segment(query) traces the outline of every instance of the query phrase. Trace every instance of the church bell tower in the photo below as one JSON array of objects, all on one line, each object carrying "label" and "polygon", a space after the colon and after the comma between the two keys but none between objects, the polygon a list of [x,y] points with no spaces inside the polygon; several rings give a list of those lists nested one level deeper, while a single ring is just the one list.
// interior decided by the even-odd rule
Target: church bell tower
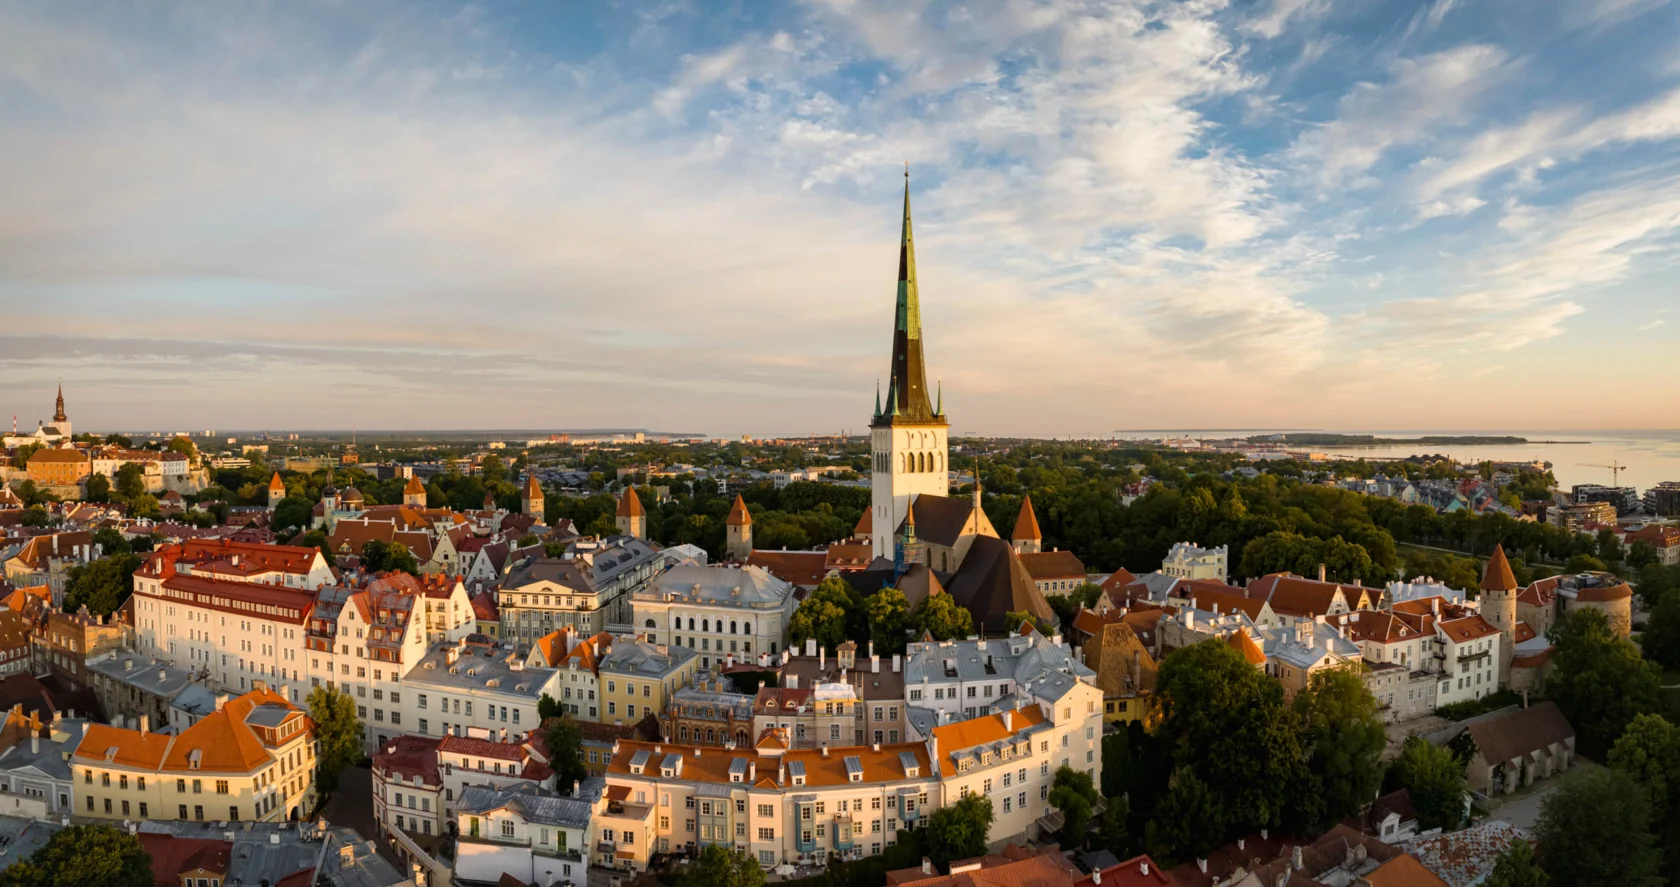
[{"label": "church bell tower", "polygon": [[901,241],[890,378],[883,406],[879,390],[871,426],[872,458],[872,555],[894,560],[900,525],[908,514],[911,501],[918,495],[946,496],[948,492],[948,421],[939,402],[931,400],[927,389],[912,231],[908,171],[906,171]]}]

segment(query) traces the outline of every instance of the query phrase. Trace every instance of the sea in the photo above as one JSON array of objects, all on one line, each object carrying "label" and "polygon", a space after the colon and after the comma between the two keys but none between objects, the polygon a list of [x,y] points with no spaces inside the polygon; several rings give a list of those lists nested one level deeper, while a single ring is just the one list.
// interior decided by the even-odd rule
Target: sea
[{"label": "sea", "polygon": [[[1516,436],[1530,441],[1522,445],[1422,445],[1412,444],[1348,447],[1314,446],[1306,449],[1342,457],[1402,458],[1422,454],[1442,454],[1464,463],[1485,461],[1547,461],[1562,488],[1584,483],[1613,484],[1612,463],[1623,466],[1616,485],[1635,487],[1641,491],[1662,481],[1680,481],[1680,430],[1597,431],[1587,430],[1505,431],[1427,431],[1403,430],[1340,431],[1335,433],[1364,434],[1393,438],[1414,438],[1429,435]],[[1143,429],[1110,432],[1106,437],[1125,439],[1155,439],[1178,437],[1210,439],[1239,438],[1278,433],[1310,433],[1318,429],[1193,429],[1189,430]]]}]

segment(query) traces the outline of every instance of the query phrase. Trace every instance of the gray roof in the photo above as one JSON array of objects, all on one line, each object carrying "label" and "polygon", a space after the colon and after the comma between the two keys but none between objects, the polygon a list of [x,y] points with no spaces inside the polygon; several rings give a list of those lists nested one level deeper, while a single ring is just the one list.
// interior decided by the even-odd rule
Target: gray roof
[{"label": "gray roof", "polygon": [[909,752],[900,752],[899,759],[904,772],[908,774],[911,771],[919,768],[919,761],[913,753]]},{"label": "gray roof", "polygon": [[[509,651],[494,646],[487,650],[473,645],[465,645],[455,666],[448,665],[446,650],[455,644],[441,642],[432,648],[403,678],[404,684],[415,684],[420,687],[518,696],[530,701],[539,699],[543,689],[555,673],[555,669],[523,666],[523,661]],[[489,686],[493,680],[497,686]]]},{"label": "gray roof", "polygon": [[[260,884],[265,879],[271,884],[307,868],[315,867],[322,856],[325,835],[317,839],[319,824],[266,823],[243,821],[236,823],[224,823],[175,820],[149,820],[138,823],[140,832],[210,840],[228,840],[230,834],[233,845],[226,883]],[[369,887],[349,881],[344,887]],[[360,838],[346,829],[339,829],[353,837]]]},{"label": "gray roof", "polygon": [[679,646],[657,645],[638,639],[620,639],[614,641],[608,654],[600,663],[600,671],[636,677],[660,678],[685,665],[698,657],[698,653],[691,648]]},{"label": "gray roof", "polygon": [[639,767],[645,767],[648,762],[651,758],[651,752],[646,749],[640,749],[631,758],[629,766],[633,769]]},{"label": "gray roof", "polygon": [[1035,679],[1048,671],[1069,674],[1090,682],[1096,677],[1093,670],[1073,658],[1070,650],[1064,645],[1054,644],[1036,631],[1029,634],[1003,639],[913,643],[909,645],[904,666],[904,685],[912,687],[926,679],[932,683],[960,680],[966,682],[1005,678],[1021,683]]},{"label": "gray roof", "polygon": [[760,609],[786,606],[794,590],[793,586],[758,566],[705,566],[681,564],[673,566],[657,577],[649,588],[636,592],[637,599],[679,599],[712,606],[727,606]]},{"label": "gray roof", "polygon": [[[317,871],[318,878],[323,877],[334,887],[390,887],[408,882],[408,878],[377,852],[374,844],[350,828],[334,828],[329,832],[326,842],[326,852],[322,865]],[[349,846],[351,854],[347,864],[341,850]]]},{"label": "gray roof", "polygon": [[28,858],[63,827],[55,820],[40,821],[29,818],[0,815],[0,868],[9,867],[12,863]]},{"label": "gray roof", "polygon": [[149,694],[171,700],[194,685],[190,670],[173,666],[147,655],[128,650],[121,650],[87,663],[88,669],[116,680]]},{"label": "gray roof", "polygon": [[246,723],[251,725],[270,728],[277,728],[288,718],[297,713],[296,709],[290,707],[273,704],[263,704],[255,707],[246,717]]},{"label": "gray roof", "polygon": [[170,707],[199,718],[206,716],[216,710],[216,694],[202,684],[195,683],[186,688],[171,700]]},{"label": "gray roof", "polygon": [[516,812],[527,822],[579,829],[586,828],[590,820],[592,805],[586,800],[560,796],[533,783],[527,782],[499,790],[482,787],[471,787],[463,791],[457,804],[459,810],[469,813],[483,814],[496,809],[508,808]]},{"label": "gray roof", "polygon": [[43,739],[38,744],[39,751],[32,751],[30,741],[23,740],[0,754],[0,772],[10,773],[32,768],[49,778],[59,781],[69,781],[73,775],[70,764],[66,759],[66,755],[73,752],[79,745],[89,722],[83,719],[63,719],[53,729],[53,734],[66,736],[63,740]]}]

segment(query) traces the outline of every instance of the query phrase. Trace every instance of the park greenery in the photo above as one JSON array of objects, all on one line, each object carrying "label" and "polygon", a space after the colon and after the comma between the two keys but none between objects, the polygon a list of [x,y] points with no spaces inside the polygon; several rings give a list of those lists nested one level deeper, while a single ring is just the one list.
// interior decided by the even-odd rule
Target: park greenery
[{"label": "park greenery", "polygon": [[866,639],[873,642],[875,655],[889,655],[903,652],[909,639],[930,635],[937,640],[966,637],[973,632],[972,613],[960,606],[947,594],[932,594],[912,611],[902,591],[895,588],[884,588],[867,597],[837,576],[828,576],[800,603],[789,623],[790,644],[797,650],[809,639],[814,639],[820,647],[831,651],[848,639]]}]

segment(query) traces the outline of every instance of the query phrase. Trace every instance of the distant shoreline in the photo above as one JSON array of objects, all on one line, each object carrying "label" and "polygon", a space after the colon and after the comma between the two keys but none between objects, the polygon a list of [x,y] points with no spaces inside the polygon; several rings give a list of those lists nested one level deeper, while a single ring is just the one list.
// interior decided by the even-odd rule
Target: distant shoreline
[{"label": "distant shoreline", "polygon": [[1375,435],[1308,432],[1304,433],[1279,433],[1251,436],[1245,439],[1252,444],[1273,444],[1330,448],[1366,448],[1408,446],[1504,446],[1588,444],[1592,441],[1579,440],[1565,441],[1543,440],[1537,441],[1518,436],[1500,435],[1425,435],[1413,438],[1379,437]]}]

